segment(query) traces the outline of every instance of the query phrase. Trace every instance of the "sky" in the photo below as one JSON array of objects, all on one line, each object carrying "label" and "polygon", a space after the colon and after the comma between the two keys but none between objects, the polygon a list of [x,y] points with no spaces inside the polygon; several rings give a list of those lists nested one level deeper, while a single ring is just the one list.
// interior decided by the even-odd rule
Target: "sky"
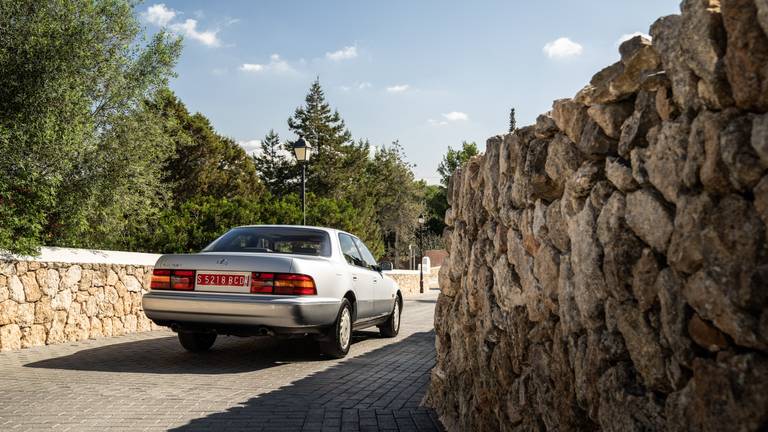
[{"label": "sky", "polygon": [[297,139],[287,128],[287,120],[302,103],[311,84],[318,76],[329,104],[338,110],[355,139],[367,139],[377,147],[399,140],[417,177],[438,184],[437,165],[449,147],[458,148],[464,140],[477,142],[482,152],[487,138],[507,131],[510,108],[515,107],[518,127],[533,123],[537,115],[549,111],[553,100],[573,96],[598,70],[618,60],[618,41],[638,33],[648,34],[650,25],[660,16],[679,13],[678,0],[496,1],[267,1],[210,1],[195,0],[154,2],[150,0],[139,5],[137,13],[149,34],[162,28],[184,37],[184,49],[170,86],[191,111],[206,115],[219,133],[233,138],[251,153],[271,128],[284,139]]}]

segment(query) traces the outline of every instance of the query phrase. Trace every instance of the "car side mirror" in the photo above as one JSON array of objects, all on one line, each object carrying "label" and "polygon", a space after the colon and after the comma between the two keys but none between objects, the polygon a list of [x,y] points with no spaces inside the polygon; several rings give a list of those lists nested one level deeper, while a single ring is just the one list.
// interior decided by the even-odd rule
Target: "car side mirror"
[{"label": "car side mirror", "polygon": [[388,271],[393,269],[393,264],[390,262],[386,261],[379,263],[379,271]]}]

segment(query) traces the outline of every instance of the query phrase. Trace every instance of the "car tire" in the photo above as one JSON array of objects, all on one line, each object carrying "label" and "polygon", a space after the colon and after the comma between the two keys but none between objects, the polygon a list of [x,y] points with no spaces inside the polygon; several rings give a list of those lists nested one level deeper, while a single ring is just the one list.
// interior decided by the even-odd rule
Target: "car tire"
[{"label": "car tire", "polygon": [[402,309],[402,302],[399,296],[395,300],[392,312],[389,317],[389,318],[383,325],[379,326],[380,334],[384,337],[389,337],[387,338],[395,337],[399,333],[401,313]]},{"label": "car tire", "polygon": [[342,301],[337,318],[334,324],[329,330],[325,339],[321,343],[321,348],[324,354],[337,359],[345,357],[349,351],[351,343],[352,329],[352,306],[345,297]]},{"label": "car tire", "polygon": [[181,345],[188,351],[196,353],[200,352],[204,352],[210,349],[213,345],[217,337],[217,334],[212,332],[188,332],[178,331],[178,338]]}]

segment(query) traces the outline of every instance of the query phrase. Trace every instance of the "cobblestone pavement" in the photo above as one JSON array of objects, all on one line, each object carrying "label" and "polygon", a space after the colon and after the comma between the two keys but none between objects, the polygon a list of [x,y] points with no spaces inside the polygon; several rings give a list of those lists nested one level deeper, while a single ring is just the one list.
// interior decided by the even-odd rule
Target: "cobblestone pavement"
[{"label": "cobblestone pavement", "polygon": [[34,348],[0,354],[0,431],[57,430],[89,431],[118,430],[169,430],[182,431],[215,430],[292,431],[423,431],[442,430],[433,411],[420,406],[435,361],[433,319],[436,290],[405,303],[400,335],[393,339],[380,338],[374,331],[356,332],[348,358],[331,361],[318,354],[314,345],[303,340],[277,341],[265,338],[220,337],[210,353],[190,354],[181,348],[174,334],[164,330],[113,338]]}]

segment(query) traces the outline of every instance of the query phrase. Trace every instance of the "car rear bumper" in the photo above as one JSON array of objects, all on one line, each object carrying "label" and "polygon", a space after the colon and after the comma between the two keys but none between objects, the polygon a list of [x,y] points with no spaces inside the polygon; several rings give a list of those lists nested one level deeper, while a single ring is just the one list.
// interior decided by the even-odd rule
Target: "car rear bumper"
[{"label": "car rear bumper", "polygon": [[237,326],[266,327],[274,329],[290,329],[315,328],[330,325],[335,321],[341,303],[339,299],[310,296],[304,297],[291,297],[267,295],[166,291],[151,291],[143,296],[142,302],[144,311],[148,318],[161,325],[210,324],[215,329],[216,325],[227,326]]}]

